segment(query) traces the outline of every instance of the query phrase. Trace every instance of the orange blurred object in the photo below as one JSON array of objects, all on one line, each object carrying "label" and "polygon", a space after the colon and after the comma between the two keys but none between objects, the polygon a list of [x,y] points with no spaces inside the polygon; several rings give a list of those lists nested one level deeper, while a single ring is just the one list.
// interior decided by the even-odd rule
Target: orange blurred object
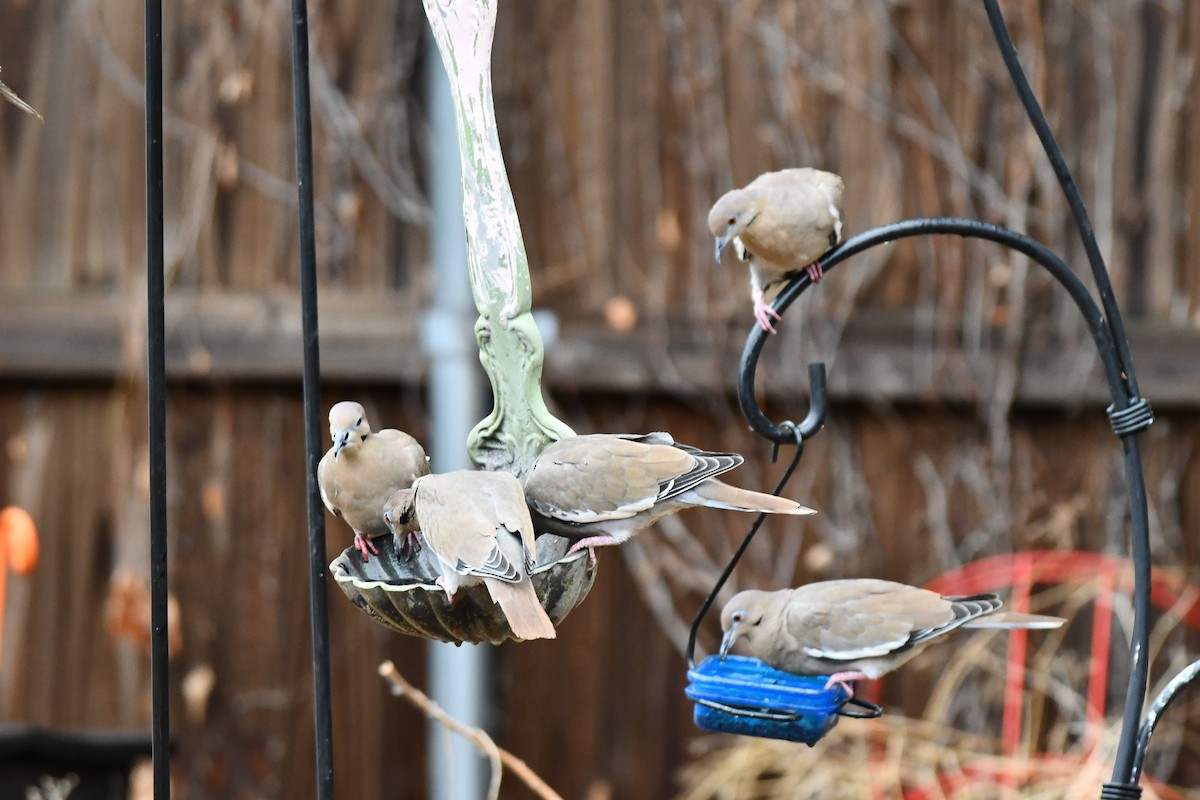
[{"label": "orange blurred object", "polygon": [[0,511],[0,647],[3,642],[3,627],[5,607],[7,571],[10,561],[17,574],[27,575],[36,568],[38,557],[38,539],[35,525],[31,517],[25,510],[15,506],[9,506]]},{"label": "orange blurred object", "polygon": [[[28,575],[36,568],[38,559],[38,538],[35,525],[30,515],[22,508],[15,506],[9,506],[0,511],[0,545],[4,551],[4,556],[0,563],[7,561],[17,574]],[[0,597],[0,610],[4,602]]]}]

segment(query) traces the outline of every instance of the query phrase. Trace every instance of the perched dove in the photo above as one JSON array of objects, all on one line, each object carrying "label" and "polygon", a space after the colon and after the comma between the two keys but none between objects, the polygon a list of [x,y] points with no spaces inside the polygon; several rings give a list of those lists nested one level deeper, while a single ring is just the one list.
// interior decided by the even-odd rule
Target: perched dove
[{"label": "perched dove", "polygon": [[442,574],[436,581],[452,600],[459,587],[482,582],[501,609],[514,634],[521,639],[556,638],[554,626],[541,605],[529,576],[536,559],[535,532],[519,481],[508,473],[463,470],[419,477],[410,488],[395,492],[384,507],[384,518],[390,526],[418,525],[425,541],[441,566]]},{"label": "perched dove", "polygon": [[568,552],[622,543],[660,518],[694,505],[743,511],[804,515],[816,512],[785,498],[733,487],[715,478],[743,463],[743,457],[734,453],[707,452],[675,442],[668,433],[639,434],[600,434],[569,437],[546,446],[525,476],[524,491],[538,529],[577,539]]},{"label": "perched dove", "polygon": [[[414,480],[430,472],[428,459],[421,445],[410,435],[395,429],[384,429],[373,434],[362,406],[357,402],[343,401],[332,406],[328,415],[332,445],[318,465],[317,476],[322,499],[328,510],[346,521],[354,531],[354,547],[362,553],[364,562],[369,559],[368,552],[379,554],[370,538],[388,533],[389,529],[383,518],[383,506],[395,490],[410,487]],[[411,530],[403,543],[410,556],[420,546]]]},{"label": "perched dove", "polygon": [[878,678],[902,665],[936,639],[959,627],[982,628],[1058,628],[1065,619],[1031,614],[996,613],[1003,605],[997,595],[943,596],[929,590],[880,579],[845,579],[812,583],[798,588],[773,591],[746,590],[737,594],[725,606],[720,617],[724,634],[719,651],[723,657],[735,643],[742,643],[743,651],[776,669],[802,675],[830,675],[825,688],[840,684],[850,697],[855,693],[850,681]]},{"label": "perched dove", "polygon": [[768,305],[800,270],[805,269],[815,283],[824,275],[816,259],[842,240],[842,201],[844,182],[838,175],[810,168],[795,168],[762,174],[744,188],[729,191],[716,202],[709,213],[708,226],[715,239],[715,255],[718,262],[726,245],[732,241],[741,259],[749,262],[755,317],[764,330],[774,333],[771,317],[778,320],[780,316]]}]

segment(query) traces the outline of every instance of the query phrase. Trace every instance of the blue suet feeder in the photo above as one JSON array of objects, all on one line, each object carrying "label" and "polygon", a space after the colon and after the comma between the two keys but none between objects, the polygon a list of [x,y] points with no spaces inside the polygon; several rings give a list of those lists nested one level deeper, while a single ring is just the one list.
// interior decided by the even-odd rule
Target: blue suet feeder
[{"label": "blue suet feeder", "polygon": [[[684,693],[695,703],[694,722],[700,729],[814,744],[835,725],[839,716],[874,717],[883,712],[878,706],[848,697],[843,687],[825,688],[827,676],[801,676],[777,670],[754,658],[730,655],[726,657],[710,656],[688,672],[689,684]],[[852,713],[843,709],[849,703],[864,710]]]}]

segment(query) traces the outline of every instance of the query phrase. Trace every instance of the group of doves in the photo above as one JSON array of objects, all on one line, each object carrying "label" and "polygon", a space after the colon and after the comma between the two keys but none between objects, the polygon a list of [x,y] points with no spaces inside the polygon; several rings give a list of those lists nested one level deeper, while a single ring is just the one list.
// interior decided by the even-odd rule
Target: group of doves
[{"label": "group of doves", "polygon": [[[696,505],[755,513],[806,515],[816,512],[791,500],[728,485],[717,478],[744,462],[739,454],[706,451],[676,442],[668,433],[578,435],[547,444],[520,480],[509,473],[464,470],[432,475],[424,450],[412,436],[392,428],[373,432],[361,404],[343,400],[328,412],[332,446],[319,463],[317,476],[324,505],[354,529],[354,546],[366,562],[376,550],[372,537],[394,534],[402,557],[409,558],[424,544],[435,556],[442,572],[436,581],[452,602],[458,587],[483,582],[517,639],[555,638],[555,628],[538,599],[530,577],[536,558],[536,532],[548,532],[575,540],[567,554],[622,543],[665,516]],[[879,579],[841,579],[777,591],[748,590],[736,594],[722,609],[722,658],[734,646],[774,668],[795,674],[829,676],[826,688],[841,686],[851,698],[856,680],[877,678],[901,665],[934,640],[959,627],[1056,628],[1065,621],[1058,617],[998,612],[1002,604],[997,595],[943,596],[928,590]],[[755,319],[769,333],[780,316],[767,304],[803,269],[816,282],[822,277],[817,258],[841,240],[843,180],[831,173],[803,167],[764,174],[745,187],[727,192],[713,207],[707,223],[716,240],[716,257],[730,242],[750,269]]]}]

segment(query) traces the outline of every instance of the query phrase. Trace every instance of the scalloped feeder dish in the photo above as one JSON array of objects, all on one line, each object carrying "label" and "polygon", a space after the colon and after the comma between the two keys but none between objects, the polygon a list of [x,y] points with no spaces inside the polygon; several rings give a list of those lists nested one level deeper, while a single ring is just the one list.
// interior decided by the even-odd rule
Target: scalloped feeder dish
[{"label": "scalloped feeder dish", "polygon": [[694,723],[705,730],[815,744],[835,725],[839,716],[878,716],[881,711],[877,706],[854,701],[868,710],[866,714],[848,714],[841,710],[849,699],[840,685],[826,690],[827,676],[801,676],[774,669],[755,658],[730,655],[723,660],[718,656],[710,656],[688,672],[689,684],[684,693],[695,703]]},{"label": "scalloped feeder dish", "polygon": [[[499,644],[514,637],[503,615],[482,584],[460,587],[452,604],[443,589],[434,583],[441,573],[435,557],[426,546],[407,562],[399,558],[394,537],[386,534],[372,540],[380,552],[364,564],[361,553],[350,546],[329,564],[333,579],[350,600],[369,616],[389,628],[404,634],[460,644],[464,642]],[[595,578],[597,566],[590,563],[586,549],[565,557],[572,541],[552,534],[541,534],[536,538],[538,558],[531,578],[540,602],[556,627],[587,595]]]}]

